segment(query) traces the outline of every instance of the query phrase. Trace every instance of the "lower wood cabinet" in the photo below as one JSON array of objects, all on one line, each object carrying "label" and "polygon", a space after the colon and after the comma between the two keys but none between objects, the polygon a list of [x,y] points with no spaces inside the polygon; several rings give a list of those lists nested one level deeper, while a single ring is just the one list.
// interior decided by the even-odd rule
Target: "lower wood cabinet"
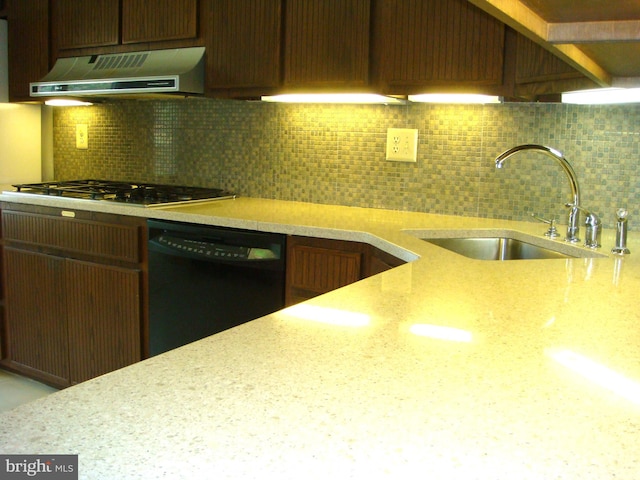
[{"label": "lower wood cabinet", "polygon": [[6,318],[8,349],[8,361],[11,366],[27,374],[59,386],[70,386],[68,335],[68,322],[61,299],[64,293],[63,286],[63,259],[26,251],[4,248],[5,288],[6,296],[10,299],[7,303]]},{"label": "lower wood cabinet", "polygon": [[[58,387],[67,387],[137,362],[148,356],[147,281],[148,273],[146,220],[141,218],[7,203],[0,204],[2,235],[0,263],[2,267],[4,320],[0,333],[2,352],[1,364],[15,371]],[[285,305],[291,305],[330,291],[392,268],[406,262],[366,243],[297,236],[288,236]]]},{"label": "lower wood cabinet", "polygon": [[358,242],[296,236],[290,236],[287,241],[287,268],[285,298],[286,305],[292,305],[357,281],[400,265],[405,262],[368,244]]},{"label": "lower wood cabinet", "polygon": [[9,368],[61,388],[81,382],[139,361],[143,358],[144,290],[143,221],[122,224],[127,217],[113,216],[110,223],[93,218],[73,219],[47,214],[4,210],[2,211],[5,308],[5,358],[1,361]]}]

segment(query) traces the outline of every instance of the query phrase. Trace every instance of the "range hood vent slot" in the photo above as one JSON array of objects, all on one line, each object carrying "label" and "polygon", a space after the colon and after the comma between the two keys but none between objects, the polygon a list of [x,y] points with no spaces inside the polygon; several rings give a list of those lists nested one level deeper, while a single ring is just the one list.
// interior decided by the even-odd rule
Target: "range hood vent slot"
[{"label": "range hood vent slot", "polygon": [[131,53],[133,54],[111,55],[100,55],[97,60],[94,67],[94,71],[98,71],[108,69],[125,69],[142,67],[148,57],[148,53]]}]

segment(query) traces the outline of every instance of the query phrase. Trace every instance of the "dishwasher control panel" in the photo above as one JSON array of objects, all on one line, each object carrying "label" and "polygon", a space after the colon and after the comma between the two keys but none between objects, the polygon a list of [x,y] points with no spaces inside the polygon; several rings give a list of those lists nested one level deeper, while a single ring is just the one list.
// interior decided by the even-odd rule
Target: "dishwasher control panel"
[{"label": "dishwasher control panel", "polygon": [[251,260],[274,259],[278,258],[277,254],[270,249],[231,245],[227,244],[203,240],[196,240],[170,235],[164,233],[154,239],[161,245],[172,250],[191,254],[209,258],[216,258],[222,260],[238,260],[242,261]]}]

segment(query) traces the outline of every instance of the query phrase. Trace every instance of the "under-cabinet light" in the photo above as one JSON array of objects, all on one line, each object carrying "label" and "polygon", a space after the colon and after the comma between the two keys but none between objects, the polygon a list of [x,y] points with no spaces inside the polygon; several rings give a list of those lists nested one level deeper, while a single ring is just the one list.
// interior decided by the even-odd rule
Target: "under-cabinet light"
[{"label": "under-cabinet light", "polygon": [[72,99],[50,99],[45,101],[45,105],[52,106],[89,106],[94,104],[91,102],[84,101]]},{"label": "under-cabinet light", "polygon": [[562,103],[590,105],[615,104],[636,103],[640,103],[640,88],[604,88],[590,90],[566,92],[562,94]]},{"label": "under-cabinet light", "polygon": [[412,102],[425,103],[443,103],[466,104],[476,104],[497,103],[501,103],[501,98],[497,96],[484,95],[478,94],[421,94],[417,95],[409,95],[408,100]]},{"label": "under-cabinet light", "polygon": [[267,102],[300,103],[334,103],[357,104],[402,104],[406,103],[405,99],[374,94],[282,94],[284,95],[266,96],[262,96],[261,100]]}]

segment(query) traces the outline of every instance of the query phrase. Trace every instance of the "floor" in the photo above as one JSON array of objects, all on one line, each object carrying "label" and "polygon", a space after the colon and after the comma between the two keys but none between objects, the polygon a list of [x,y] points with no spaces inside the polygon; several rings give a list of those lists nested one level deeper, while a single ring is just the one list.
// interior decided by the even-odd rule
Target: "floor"
[{"label": "floor", "polygon": [[2,369],[0,369],[0,413],[11,409],[15,407],[47,395],[54,392],[58,391],[57,389],[27,378]]}]

